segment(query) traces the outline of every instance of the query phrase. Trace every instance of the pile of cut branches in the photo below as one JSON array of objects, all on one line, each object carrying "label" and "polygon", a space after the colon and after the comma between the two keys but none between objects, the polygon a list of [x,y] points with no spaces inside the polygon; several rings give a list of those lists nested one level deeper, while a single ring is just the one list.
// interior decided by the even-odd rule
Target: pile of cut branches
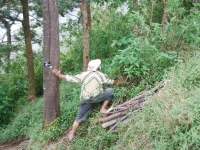
[{"label": "pile of cut branches", "polygon": [[143,92],[139,94],[135,97],[129,100],[122,104],[118,105],[114,107],[111,107],[108,111],[108,112],[104,117],[99,119],[100,123],[102,123],[102,127],[105,128],[111,127],[109,131],[113,131],[117,126],[119,122],[126,122],[128,119],[131,113],[135,112],[135,110],[141,110],[141,103],[143,103],[145,101],[146,97],[154,93],[158,92],[159,89],[163,87],[164,87],[165,83],[164,81],[163,83],[155,87],[154,88],[147,91]]}]

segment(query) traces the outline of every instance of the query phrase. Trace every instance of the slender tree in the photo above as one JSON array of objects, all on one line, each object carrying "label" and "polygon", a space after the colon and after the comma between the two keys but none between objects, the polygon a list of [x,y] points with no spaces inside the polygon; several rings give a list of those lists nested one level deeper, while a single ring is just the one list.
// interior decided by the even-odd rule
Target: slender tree
[{"label": "slender tree", "polygon": [[22,5],[23,15],[23,19],[22,23],[24,32],[25,43],[26,47],[26,54],[28,70],[28,79],[29,85],[28,96],[28,100],[30,101],[34,101],[35,97],[35,86],[34,71],[33,54],[32,50],[31,39],[31,35],[29,19],[29,13],[28,0],[20,0]]},{"label": "slender tree", "polygon": [[43,17],[43,24],[44,28],[43,37],[43,59],[44,63],[43,76],[44,99],[43,123],[43,128],[47,127],[53,120],[60,116],[60,107],[59,86],[59,79],[51,73],[53,67],[54,68],[59,69],[60,65],[60,58],[59,37],[59,24],[58,11],[57,0],[41,0],[42,9]]},{"label": "slender tree", "polygon": [[88,0],[83,0],[80,6],[82,18],[83,35],[83,70],[86,71],[87,69],[88,64],[90,60],[90,56],[89,43],[89,30],[91,26],[91,15],[90,6],[88,2]]}]

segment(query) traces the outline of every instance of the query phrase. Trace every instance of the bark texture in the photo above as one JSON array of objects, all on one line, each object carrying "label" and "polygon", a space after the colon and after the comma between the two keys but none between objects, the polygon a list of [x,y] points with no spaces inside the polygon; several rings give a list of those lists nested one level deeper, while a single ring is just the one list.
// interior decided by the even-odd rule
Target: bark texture
[{"label": "bark texture", "polygon": [[90,60],[90,56],[89,41],[89,30],[91,26],[91,15],[90,6],[88,2],[88,0],[83,0],[81,4],[80,5],[81,12],[82,18],[83,35],[83,71],[86,71],[88,66],[88,64]]},{"label": "bark texture", "polygon": [[41,0],[43,16],[44,33],[43,36],[43,62],[50,62],[52,66],[44,66],[43,73],[43,81],[44,97],[44,101],[43,122],[43,128],[47,127],[51,122],[55,119],[60,116],[60,107],[59,86],[59,79],[55,76],[52,73],[52,68],[60,69],[60,57],[59,36],[59,26],[58,9],[57,0]]}]

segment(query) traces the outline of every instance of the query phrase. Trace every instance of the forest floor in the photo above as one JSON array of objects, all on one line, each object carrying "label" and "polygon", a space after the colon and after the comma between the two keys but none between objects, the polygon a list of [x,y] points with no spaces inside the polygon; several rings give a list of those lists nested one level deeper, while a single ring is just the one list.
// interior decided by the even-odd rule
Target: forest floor
[{"label": "forest floor", "polygon": [[[8,142],[3,144],[0,144],[0,150],[25,150],[29,147],[30,149],[31,145],[34,145],[34,143],[30,143],[30,140],[28,139],[23,139],[19,141],[20,140],[17,140],[12,142]],[[53,141],[49,143],[44,147],[43,148],[43,149],[48,150],[57,150],[57,148],[58,148],[60,144],[64,145],[66,148],[69,142],[67,133],[70,131],[67,130],[58,140],[54,141]]]},{"label": "forest floor", "polygon": [[[29,143],[30,141],[29,140],[25,140],[25,141],[16,142],[12,142],[3,144],[0,144],[0,150],[26,150],[28,146],[29,147],[30,146]],[[56,142],[51,142],[47,147],[46,145],[44,149],[47,150],[56,150],[57,147],[59,143],[60,143],[61,141],[62,143],[64,138],[62,140],[62,141],[60,140],[59,140],[60,142],[58,143]]]},{"label": "forest floor", "polygon": [[26,150],[27,145],[28,147],[29,141],[30,140],[22,140],[20,141],[16,141],[3,144],[0,144],[0,150],[20,150],[18,149],[22,150]]}]

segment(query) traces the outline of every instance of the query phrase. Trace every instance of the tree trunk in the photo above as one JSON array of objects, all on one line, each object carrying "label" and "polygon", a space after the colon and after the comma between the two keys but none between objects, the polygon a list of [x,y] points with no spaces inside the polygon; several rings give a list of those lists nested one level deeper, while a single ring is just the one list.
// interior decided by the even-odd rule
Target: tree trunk
[{"label": "tree trunk", "polygon": [[28,0],[21,0],[21,2],[23,9],[23,23],[22,21],[23,27],[25,40],[26,50],[26,54],[28,70],[28,80],[29,84],[28,95],[28,100],[30,101],[34,101],[35,97],[35,88],[34,71],[33,55],[31,41],[31,36],[29,20],[29,13],[28,4]]},{"label": "tree trunk", "polygon": [[139,8],[138,1],[139,0],[133,0],[134,4],[134,10],[137,11],[138,11],[138,6]]},{"label": "tree trunk", "polygon": [[[7,20],[2,18],[1,21],[5,27],[6,28],[7,40],[7,45],[11,45],[12,44],[11,41],[11,27],[8,21]],[[7,67],[6,65],[5,72],[8,73],[9,73],[10,59],[10,51],[12,50],[8,49],[6,63],[7,61]]]},{"label": "tree trunk", "polygon": [[88,2],[88,0],[83,0],[80,6],[82,16],[82,20],[83,34],[83,70],[86,71],[88,66],[88,64],[90,60],[89,42],[89,27],[91,27],[91,17],[90,6]]},{"label": "tree trunk", "polygon": [[166,1],[167,3],[167,0],[162,0],[164,5],[164,12],[163,10],[164,14],[163,12],[162,23],[161,22],[162,26],[162,30],[164,30],[166,25],[169,20],[169,15],[167,11],[167,7],[168,8]]},{"label": "tree trunk", "polygon": [[59,80],[56,76],[52,74],[52,70],[50,69],[54,68],[59,69],[60,67],[60,57],[59,36],[59,24],[58,9],[57,0],[41,0],[42,9],[43,15],[43,23],[44,27],[43,40],[43,62],[50,65],[45,66],[44,64],[43,75],[43,79],[44,97],[44,102],[43,123],[43,128],[45,128],[53,121],[58,117],[60,117],[60,106],[59,85]]},{"label": "tree trunk", "polygon": [[[7,44],[11,44],[10,45],[12,44],[11,39],[11,24],[10,26],[9,22],[5,21],[7,22],[6,28],[7,32]],[[10,60],[10,50],[7,55],[8,68],[7,72],[9,72]],[[10,9],[8,4],[7,9],[10,13]]]},{"label": "tree trunk", "polygon": [[[9,45],[13,44],[11,42],[11,28],[9,24],[9,22],[6,27],[7,35],[7,44]],[[7,62],[6,71],[5,69],[6,73],[9,73],[10,63],[10,52],[11,54],[10,50],[8,50],[7,55]]]},{"label": "tree trunk", "polygon": [[[13,44],[11,42],[11,29],[9,25],[6,27],[7,33],[7,44],[11,44],[9,45]],[[10,50],[7,55],[8,67],[10,63]]]},{"label": "tree trunk", "polygon": [[88,21],[88,25],[90,29],[92,26],[92,21],[91,14],[90,3],[88,3],[87,5],[87,9]]}]

